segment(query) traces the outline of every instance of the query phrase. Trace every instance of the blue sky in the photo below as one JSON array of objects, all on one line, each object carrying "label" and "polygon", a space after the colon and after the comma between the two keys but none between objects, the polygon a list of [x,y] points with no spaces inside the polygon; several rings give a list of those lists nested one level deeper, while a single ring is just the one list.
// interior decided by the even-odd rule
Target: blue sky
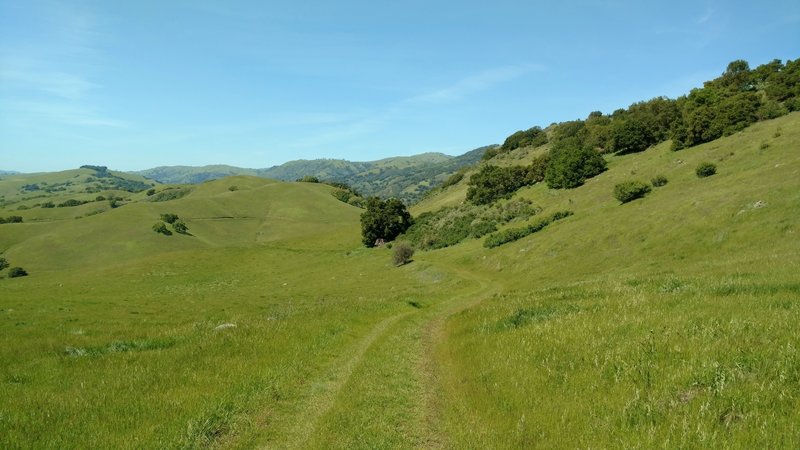
[{"label": "blue sky", "polygon": [[498,143],[517,129],[580,118],[595,110],[606,112],[660,95],[676,97],[720,74],[731,60],[746,59],[753,67],[776,58],[784,60],[800,58],[800,1],[700,1],[416,1],[345,0],[333,1],[76,1],[0,0],[0,168],[27,172],[60,170],[97,163],[117,170],[136,170],[162,165],[201,165],[219,163],[260,169],[294,159],[331,158],[367,160],[432,151],[459,154],[483,145]]}]

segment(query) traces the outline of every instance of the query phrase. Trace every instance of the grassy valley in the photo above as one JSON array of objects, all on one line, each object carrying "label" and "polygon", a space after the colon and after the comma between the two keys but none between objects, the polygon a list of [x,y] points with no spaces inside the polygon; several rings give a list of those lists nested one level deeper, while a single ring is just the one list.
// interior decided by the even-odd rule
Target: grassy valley
[{"label": "grassy valley", "polygon": [[[415,220],[395,242],[374,247],[367,220],[371,206],[406,209],[402,202],[370,199],[365,210],[347,203],[341,188],[323,183],[273,180],[227,167],[182,171],[190,184],[166,184],[96,166],[45,174],[3,174],[0,183],[0,448],[651,448],[800,448],[800,227],[800,116],[793,96],[772,87],[796,86],[780,78],[790,69],[738,70],[734,62],[722,77],[677,100],[658,98],[609,114],[515,133],[503,144],[455,158],[434,154],[364,163],[338,161],[286,164],[280,177],[292,180],[308,175],[351,184],[360,191],[420,200],[409,209]],[[396,264],[393,251],[414,243],[417,252]],[[742,83],[742,72],[757,78],[761,84]],[[696,126],[707,118],[709,133]]]}]

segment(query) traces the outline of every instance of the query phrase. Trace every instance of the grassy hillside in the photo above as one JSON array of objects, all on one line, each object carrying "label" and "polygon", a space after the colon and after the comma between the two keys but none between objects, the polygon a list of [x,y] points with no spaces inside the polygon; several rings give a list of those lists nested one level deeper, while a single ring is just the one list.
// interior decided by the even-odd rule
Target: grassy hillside
[{"label": "grassy hillside", "polygon": [[[761,122],[731,136],[674,153],[666,142],[639,154],[607,157],[609,169],[575,190],[550,190],[542,183],[519,190],[511,200],[529,199],[542,211],[529,221],[566,209],[575,214],[517,241],[487,250],[478,238],[448,248],[415,254],[412,263],[394,268],[387,248],[365,249],[359,246],[359,210],[335,199],[329,186],[312,183],[286,183],[251,177],[226,178],[193,186],[179,199],[155,202],[142,191],[120,207],[84,217],[41,215],[87,207],[17,210],[17,202],[6,204],[0,215],[21,214],[25,222],[0,225],[0,249],[11,264],[26,267],[29,277],[0,279],[0,441],[3,448],[198,448],[495,448],[650,447],[797,448],[800,444],[800,338],[795,327],[800,319],[800,229],[800,113]],[[649,180],[659,174],[669,181],[638,200],[622,204],[611,195],[615,184],[629,179]],[[415,213],[465,201],[465,179],[414,207]],[[187,222],[190,235],[161,236],[150,228],[162,213],[176,213]],[[717,164],[717,175],[698,179],[694,168],[703,160]],[[500,156],[511,164],[534,156],[524,147]]]}]

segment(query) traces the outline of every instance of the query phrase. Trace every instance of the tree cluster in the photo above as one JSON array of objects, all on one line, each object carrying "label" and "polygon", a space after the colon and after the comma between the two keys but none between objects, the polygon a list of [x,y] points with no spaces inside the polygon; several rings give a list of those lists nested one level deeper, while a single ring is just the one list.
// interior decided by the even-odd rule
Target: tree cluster
[{"label": "tree cluster", "polygon": [[[593,112],[585,119],[555,124],[541,132],[546,137],[549,132],[552,147],[592,150],[602,153],[626,154],[643,151],[656,144],[672,139],[673,150],[678,150],[713,140],[736,132],[757,121],[771,119],[800,109],[800,59],[784,63],[777,59],[751,70],[748,63],[742,60],[732,61],[721,76],[676,99],[660,97],[632,104],[626,109],[619,109],[610,114],[604,114],[598,111]],[[536,145],[525,132],[518,131],[507,138],[503,146],[490,156],[524,145]]]},{"label": "tree cluster", "polygon": [[366,211],[362,213],[360,217],[361,221],[362,239],[363,244],[368,247],[374,247],[377,241],[381,239],[387,242],[392,240],[405,231],[412,225],[412,218],[405,205],[399,200],[394,198],[386,200],[382,200],[377,197],[369,197],[366,202]]}]

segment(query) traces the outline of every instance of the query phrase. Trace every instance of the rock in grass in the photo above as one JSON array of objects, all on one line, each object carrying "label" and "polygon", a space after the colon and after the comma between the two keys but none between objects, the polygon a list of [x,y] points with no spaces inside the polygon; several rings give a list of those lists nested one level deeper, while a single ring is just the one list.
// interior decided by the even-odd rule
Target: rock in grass
[{"label": "rock in grass", "polygon": [[232,323],[225,323],[217,326],[214,330],[217,331],[223,330],[236,327],[236,325]]}]

